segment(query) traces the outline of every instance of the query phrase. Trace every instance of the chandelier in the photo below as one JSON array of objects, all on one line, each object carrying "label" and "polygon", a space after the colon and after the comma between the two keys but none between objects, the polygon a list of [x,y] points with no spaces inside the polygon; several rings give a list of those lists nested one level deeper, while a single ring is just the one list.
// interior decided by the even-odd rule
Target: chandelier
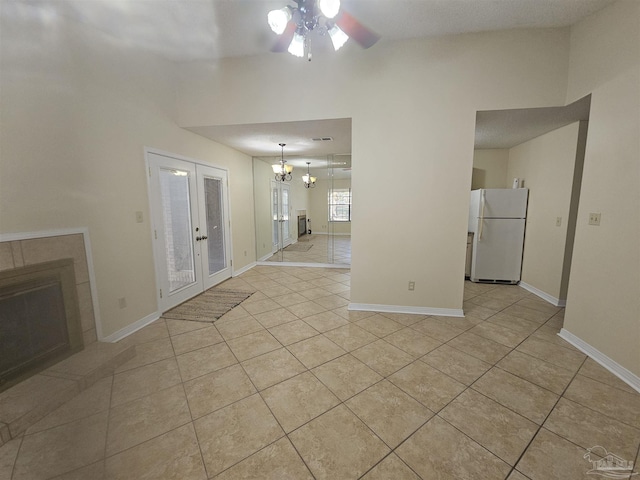
[{"label": "chandelier", "polygon": [[296,57],[303,57],[306,53],[309,61],[311,61],[310,41],[308,36],[313,30],[318,31],[322,35],[329,35],[335,52],[341,48],[351,37],[364,48],[368,48],[378,41],[379,36],[365,27],[340,7],[340,0],[293,0],[297,6],[286,6],[280,9],[269,11],[267,18],[268,23],[273,32],[280,36],[272,51],[276,52],[287,51]]},{"label": "chandelier", "polygon": [[284,159],[284,148],[287,144],[281,143],[278,145],[282,148],[281,155],[281,159],[279,164],[272,165],[272,168],[275,174],[275,179],[280,182],[291,181],[292,178],[291,173],[293,170],[293,166],[287,165]]},{"label": "chandelier", "polygon": [[310,163],[312,162],[307,161],[308,169],[307,174],[302,176],[305,188],[315,188],[317,178],[312,176],[310,176]]}]

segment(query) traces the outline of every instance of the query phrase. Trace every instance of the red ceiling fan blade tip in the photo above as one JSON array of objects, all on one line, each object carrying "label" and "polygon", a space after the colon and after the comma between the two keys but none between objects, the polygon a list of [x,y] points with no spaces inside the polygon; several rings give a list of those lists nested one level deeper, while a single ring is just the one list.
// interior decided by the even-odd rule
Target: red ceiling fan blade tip
[{"label": "red ceiling fan blade tip", "polygon": [[364,48],[367,49],[374,45],[380,38],[380,36],[362,24],[346,11],[342,10],[336,22],[339,28],[343,30],[348,36]]}]

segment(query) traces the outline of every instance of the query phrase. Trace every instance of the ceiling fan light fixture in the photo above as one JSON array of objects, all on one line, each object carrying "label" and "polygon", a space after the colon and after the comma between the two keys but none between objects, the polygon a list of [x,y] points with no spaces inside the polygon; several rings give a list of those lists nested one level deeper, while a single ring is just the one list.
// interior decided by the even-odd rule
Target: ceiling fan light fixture
[{"label": "ceiling fan light fixture", "polygon": [[297,57],[304,57],[304,36],[296,32],[293,37],[288,49],[289,53]]},{"label": "ceiling fan light fixture", "polygon": [[280,35],[285,31],[287,25],[292,17],[291,12],[289,7],[283,7],[285,8],[270,11],[267,16],[268,23],[273,32]]},{"label": "ceiling fan light fixture", "polygon": [[329,19],[333,19],[338,13],[340,8],[340,0],[318,0],[318,5],[323,15]]},{"label": "ceiling fan light fixture", "polygon": [[335,51],[339,50],[347,41],[350,37],[336,25],[334,25],[328,32],[334,47]]}]

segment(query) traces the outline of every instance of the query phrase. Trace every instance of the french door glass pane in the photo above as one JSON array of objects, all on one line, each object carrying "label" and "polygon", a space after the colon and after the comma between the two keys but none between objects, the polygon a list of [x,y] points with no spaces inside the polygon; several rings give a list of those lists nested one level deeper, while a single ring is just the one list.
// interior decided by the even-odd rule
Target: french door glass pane
[{"label": "french door glass pane", "polygon": [[184,171],[160,168],[160,190],[162,206],[162,212],[164,223],[166,258],[170,293],[195,282],[195,273],[189,190],[189,173]]},{"label": "french door glass pane", "polygon": [[278,190],[277,186],[272,186],[272,205],[273,227],[273,244],[274,246],[279,244],[279,214],[278,210],[279,210]]},{"label": "french door glass pane", "polygon": [[224,231],[224,221],[222,197],[222,183],[221,179],[211,178],[204,178],[207,225],[207,235],[208,263],[209,275],[214,274],[226,268],[225,244]]},{"label": "french door glass pane", "polygon": [[289,186],[282,185],[282,204],[283,226],[283,242],[289,239],[290,235],[289,214]]}]

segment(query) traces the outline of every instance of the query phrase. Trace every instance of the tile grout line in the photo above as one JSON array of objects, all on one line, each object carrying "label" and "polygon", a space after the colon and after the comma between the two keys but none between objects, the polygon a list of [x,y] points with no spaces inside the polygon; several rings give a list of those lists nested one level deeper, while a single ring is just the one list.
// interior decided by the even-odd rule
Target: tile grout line
[{"label": "tile grout line", "polygon": [[[22,446],[24,441],[25,435],[23,434],[18,437],[20,440],[16,454],[12,465],[10,474],[10,478],[13,479],[16,472],[16,467]],[[9,442],[7,442],[2,446],[4,447]],[[17,439],[12,439],[9,441],[15,440]]]},{"label": "tile grout line", "polygon": [[[544,425],[557,406],[561,399],[564,398],[564,395],[578,374],[579,370],[586,360],[585,358],[574,374],[571,380],[568,382],[563,391],[555,402],[553,406],[543,420],[539,425],[535,433],[531,438],[527,445],[522,452],[514,464],[509,475],[514,471],[519,463],[525,455],[529,449],[529,448],[539,433],[544,427]],[[560,435],[557,435],[561,438],[575,445],[575,443],[568,439],[567,439]]]},{"label": "tile grout line", "polygon": [[[496,366],[498,362],[502,360],[507,355],[513,351],[517,348],[517,347],[518,346],[514,347],[506,354],[498,360],[495,363],[491,364],[491,367],[476,379],[472,384],[468,385],[463,384],[465,387],[459,394],[454,397],[445,405],[440,409],[438,411],[434,412],[434,416],[436,416],[450,425],[468,438],[476,444],[480,446],[492,455],[497,457],[498,458],[511,468],[507,475],[507,478],[515,468],[515,467],[524,453],[526,452],[530,444],[533,440],[537,434],[537,433],[541,427],[541,424],[539,427],[536,431],[536,432],[532,437],[530,441],[523,451],[521,455],[516,462],[514,466],[512,466],[507,462],[503,459],[499,457],[486,447],[472,438],[464,432],[459,429],[454,425],[447,421],[447,420],[440,416],[440,412],[441,412],[461,395],[469,389],[471,389],[472,385],[485,375],[486,373]],[[407,437],[394,449],[391,450],[394,454],[397,448],[398,448],[408,440],[415,432],[412,433],[412,434]],[[391,382],[394,385],[412,398],[417,401],[421,404],[424,405],[424,404],[413,397],[410,393],[405,391],[400,387]],[[431,421],[433,417],[431,417],[431,418],[422,424],[416,431],[423,427],[425,425],[430,421]],[[442,371],[441,373],[455,380],[459,383],[461,383],[460,381],[451,377]],[[452,340],[463,333],[464,333],[468,330],[465,330],[455,337],[449,340],[449,341]],[[521,341],[518,345],[523,342],[529,337],[527,336],[526,338]],[[526,418],[516,412],[513,413],[515,413],[523,418]],[[460,350],[458,350],[465,354],[470,355],[466,352],[463,352]],[[547,418],[550,413],[554,410],[552,408],[551,410],[547,416]],[[503,405],[498,402],[495,402],[500,405],[504,407]],[[443,345],[448,344],[448,341],[444,343],[443,344]],[[487,321],[489,319],[484,319],[483,322]],[[518,302],[514,302],[513,304],[509,305],[510,306]],[[489,400],[496,401],[492,399],[491,399]],[[450,348],[454,348],[456,347],[452,347]],[[555,405],[554,403],[554,407],[555,409]],[[402,460],[400,456],[399,458]],[[472,390],[476,391],[475,389]],[[535,425],[535,422],[531,422],[534,423]],[[509,307],[504,307],[507,308]],[[500,312],[495,312],[498,313]],[[487,317],[490,318],[492,317]],[[473,357],[476,358],[478,357]],[[576,374],[577,376],[577,371]],[[568,384],[567,387],[568,389]]]},{"label": "tile grout line", "polygon": [[[188,413],[191,421],[186,424],[190,424],[192,429],[198,446],[198,450],[204,471],[208,478],[207,466],[204,457],[200,441],[193,416],[191,409],[185,386],[185,382],[182,376],[182,372],[181,372],[172,338],[169,331],[170,343],[174,354],[174,358],[178,368],[178,374],[180,377],[182,390],[187,406]],[[212,321],[211,324],[219,335],[222,336]],[[181,425],[170,431],[174,431],[178,428],[182,428],[184,425]],[[169,330],[168,325],[167,326],[167,330]]]},{"label": "tile grout line", "polygon": [[[307,370],[299,373],[282,381],[264,388],[262,391],[258,389],[250,375],[246,371],[244,367],[241,362],[239,363],[245,374],[253,386],[259,396],[282,431],[284,435],[283,437],[280,437],[276,440],[265,446],[256,452],[252,453],[248,458],[252,456],[283,438],[286,438],[287,440],[292,446],[296,452],[296,453],[309,472],[311,476],[315,479],[315,477],[311,471],[309,467],[302,457],[300,453],[294,444],[289,437],[289,435],[284,428],[274,413],[262,394],[262,392],[276,385],[283,383],[283,382],[301,375],[307,372],[311,373],[309,369],[283,345],[281,344],[294,358],[304,366]],[[318,417],[314,417],[313,419],[309,420],[310,421]],[[293,431],[298,430],[297,429],[291,430]],[[257,357],[251,357],[256,359]],[[234,466],[238,464],[236,463]],[[243,461],[244,459],[240,460]]]},{"label": "tile grout line", "polygon": [[[377,339],[367,344],[357,348],[352,351],[344,349],[325,334],[344,326],[353,325],[359,326],[355,322],[353,322],[348,318],[344,318],[350,323],[343,325],[341,325],[326,331],[320,332],[316,335],[306,338],[285,346],[281,341],[274,337],[280,346],[275,350],[280,350],[280,347],[296,359],[296,361],[301,363],[305,370],[285,379],[280,381],[273,385],[270,385],[261,391],[257,389],[253,380],[247,372],[243,363],[244,362],[258,358],[263,355],[267,355],[273,351],[263,353],[246,359],[241,362],[239,361],[237,356],[230,347],[227,339],[222,336],[216,326],[216,330],[222,340],[215,344],[209,345],[185,352],[183,354],[189,353],[193,351],[197,351],[205,348],[224,343],[231,353],[236,361],[236,363],[204,374],[189,380],[189,381],[201,378],[214,372],[223,370],[227,368],[231,368],[235,365],[240,365],[244,374],[249,380],[255,391],[255,392],[236,401],[212,411],[200,417],[211,414],[229,406],[240,402],[257,393],[262,401],[266,406],[270,414],[284,433],[284,436],[282,436],[265,446],[238,461],[231,466],[224,470],[224,472],[254,455],[277,442],[286,437],[288,442],[292,445],[298,456],[309,472],[311,476],[315,478],[309,467],[302,457],[300,453],[289,437],[289,434],[294,432],[327,413],[342,405],[361,422],[366,426],[369,431],[385,445],[391,450],[381,458],[362,475],[365,475],[374,469],[392,454],[397,456],[396,451],[399,447],[409,440],[414,434],[432,420],[436,416],[463,434],[476,444],[480,445],[484,449],[494,455],[491,451],[458,429],[440,416],[440,413],[449,405],[453,402],[462,394],[468,390],[471,389],[487,398],[489,398],[505,408],[524,418],[527,418],[515,411],[499,402],[488,397],[481,392],[478,392],[473,386],[491,370],[495,367],[512,375],[521,380],[529,383],[552,393],[558,396],[553,406],[549,411],[542,422],[537,425],[536,431],[531,438],[529,442],[519,457],[516,461],[514,466],[510,466],[509,474],[516,470],[517,465],[529,449],[532,443],[542,429],[544,429],[554,434],[572,444],[580,448],[584,448],[561,435],[547,429],[544,425],[550,416],[556,409],[560,400],[564,398],[588,410],[593,411],[590,407],[582,405],[579,401],[569,400],[565,395],[568,390],[579,375],[583,376],[588,379],[611,388],[617,388],[614,386],[609,385],[594,378],[581,374],[580,370],[584,367],[587,357],[582,360],[569,381],[565,386],[561,394],[557,394],[538,384],[511,372],[508,371],[498,365],[504,358],[516,350],[519,346],[530,338],[535,333],[544,327],[547,326],[550,321],[558,315],[559,312],[550,317],[541,324],[514,347],[506,347],[510,348],[509,352],[495,362],[489,363],[490,367],[473,381],[468,385],[459,381],[454,377],[428,364],[427,365],[442,374],[462,384],[464,388],[459,394],[454,397],[443,407],[436,412],[432,412],[432,416],[413,431],[396,446],[396,448],[392,448],[380,437],[373,431],[370,426],[352,410],[349,407],[346,402],[358,395],[380,383],[384,380],[388,381],[397,388],[409,397],[416,401],[421,405],[425,405],[416,399],[410,394],[406,392],[389,380],[389,377],[417,361],[425,363],[422,359],[431,352],[439,348],[443,345],[447,345],[449,348],[453,348],[465,355],[469,355],[473,358],[483,361],[465,351],[449,345],[449,342],[463,333],[468,332],[477,325],[475,325],[464,330],[460,333],[446,342],[442,342],[438,339],[434,339],[440,344],[426,353],[417,357],[404,350],[404,348],[395,346],[388,341],[387,338],[397,332],[405,330],[411,327],[410,325],[405,325],[398,322],[401,326],[398,330],[379,337],[380,336],[373,334]],[[335,394],[312,370],[316,368],[329,363],[346,356],[346,355],[350,355],[368,368],[372,368],[368,364],[359,359],[352,354],[352,352],[379,340],[383,340],[386,344],[390,345],[411,356],[412,358],[411,362],[401,367],[388,375],[381,375],[381,378],[362,390],[350,396],[344,400],[337,396],[339,403],[322,413],[308,420],[303,424],[299,426],[295,429],[288,433],[284,429],[263,397],[262,393],[268,389],[308,372],[322,385],[330,391],[334,396]],[[288,347],[312,338],[319,336],[320,334],[332,343],[335,344],[345,352],[336,357],[311,368],[304,365]],[[158,435],[152,438],[155,438],[161,436],[191,423],[193,426],[195,421],[191,413],[191,408],[186,393],[185,382],[182,377],[182,373],[177,362],[178,355],[176,355],[172,337],[169,333],[168,338],[172,348],[174,361],[178,367],[178,376],[179,376],[183,394],[187,403],[187,407],[190,417],[190,421],[171,430]],[[105,435],[105,440],[103,459],[101,460],[106,469],[106,449],[110,423],[114,389],[113,389],[115,381],[115,372],[111,376],[111,385],[107,417],[107,427]],[[15,467],[17,463],[25,436],[24,434],[21,438],[19,447],[14,460],[14,464],[12,468],[11,476],[13,479]],[[510,307],[516,305],[527,297],[524,297],[517,300],[513,303],[483,320],[480,324],[487,322],[497,314]],[[274,336],[253,314],[247,312],[249,317],[258,323],[261,327],[260,331],[265,331]],[[518,350],[520,354],[524,355],[548,364],[554,368],[563,369],[563,368]],[[202,463],[206,470],[202,448],[194,425],[194,429]],[[300,320],[313,328],[305,319],[306,317],[301,318],[294,314],[293,314],[297,319],[277,325],[285,325],[294,321]],[[541,338],[535,338],[538,340],[547,344],[562,348],[562,345],[559,345]],[[166,358],[145,364],[134,368],[140,368],[167,360],[170,358]],[[152,439],[148,439],[127,449],[123,450],[123,452],[128,450],[134,448],[139,445],[149,441]],[[500,327],[508,329],[512,331],[517,332],[515,329],[511,329],[507,326],[497,324],[493,324]],[[343,307],[337,307],[333,309],[328,309],[323,312],[334,312]],[[398,457],[404,466],[405,465],[412,471],[414,470],[399,457]],[[333,296],[341,297],[340,293],[332,293],[324,297]],[[480,335],[478,337],[495,342],[495,340]],[[140,342],[140,344],[149,343],[158,339],[156,339]],[[255,331],[235,338],[240,338],[259,331]],[[158,392],[154,392],[139,398],[144,398]],[[472,297],[472,298],[481,297],[485,293]],[[86,465],[73,471],[79,470],[88,466]],[[167,329],[168,331],[168,325],[166,324],[166,320],[163,320]],[[521,304],[521,308],[530,308]],[[290,312],[287,307],[282,306],[281,307]],[[266,297],[274,302],[273,297],[267,297]],[[171,386],[161,390],[163,390],[174,387]],[[307,300],[316,303],[312,299]],[[122,452],[119,452],[113,455],[116,455]],[[120,372],[121,373],[125,373],[128,371]],[[342,315],[338,315],[343,319]],[[185,334],[191,332],[183,332]],[[273,280],[279,283],[278,280]],[[640,447],[637,451],[640,452]],[[523,318],[521,317],[515,316],[518,318]],[[535,424],[538,422],[531,422]],[[215,326],[214,322],[211,323]],[[425,336],[432,338],[428,335]],[[215,475],[221,474],[220,472]],[[326,278],[324,275],[322,278]],[[394,321],[396,320],[390,319],[388,319]],[[368,330],[364,329],[369,333]],[[293,293],[298,293],[297,291]],[[523,319],[529,321],[531,320]],[[134,399],[134,401],[139,399]]]},{"label": "tile grout line", "polygon": [[115,382],[115,371],[111,376],[111,382],[109,394],[109,399],[107,407],[107,423],[105,431],[105,436],[104,440],[102,461],[104,466],[103,469],[104,474],[106,475],[106,469],[107,449],[109,434],[109,428],[110,424],[112,407],[113,397],[113,393]]}]

